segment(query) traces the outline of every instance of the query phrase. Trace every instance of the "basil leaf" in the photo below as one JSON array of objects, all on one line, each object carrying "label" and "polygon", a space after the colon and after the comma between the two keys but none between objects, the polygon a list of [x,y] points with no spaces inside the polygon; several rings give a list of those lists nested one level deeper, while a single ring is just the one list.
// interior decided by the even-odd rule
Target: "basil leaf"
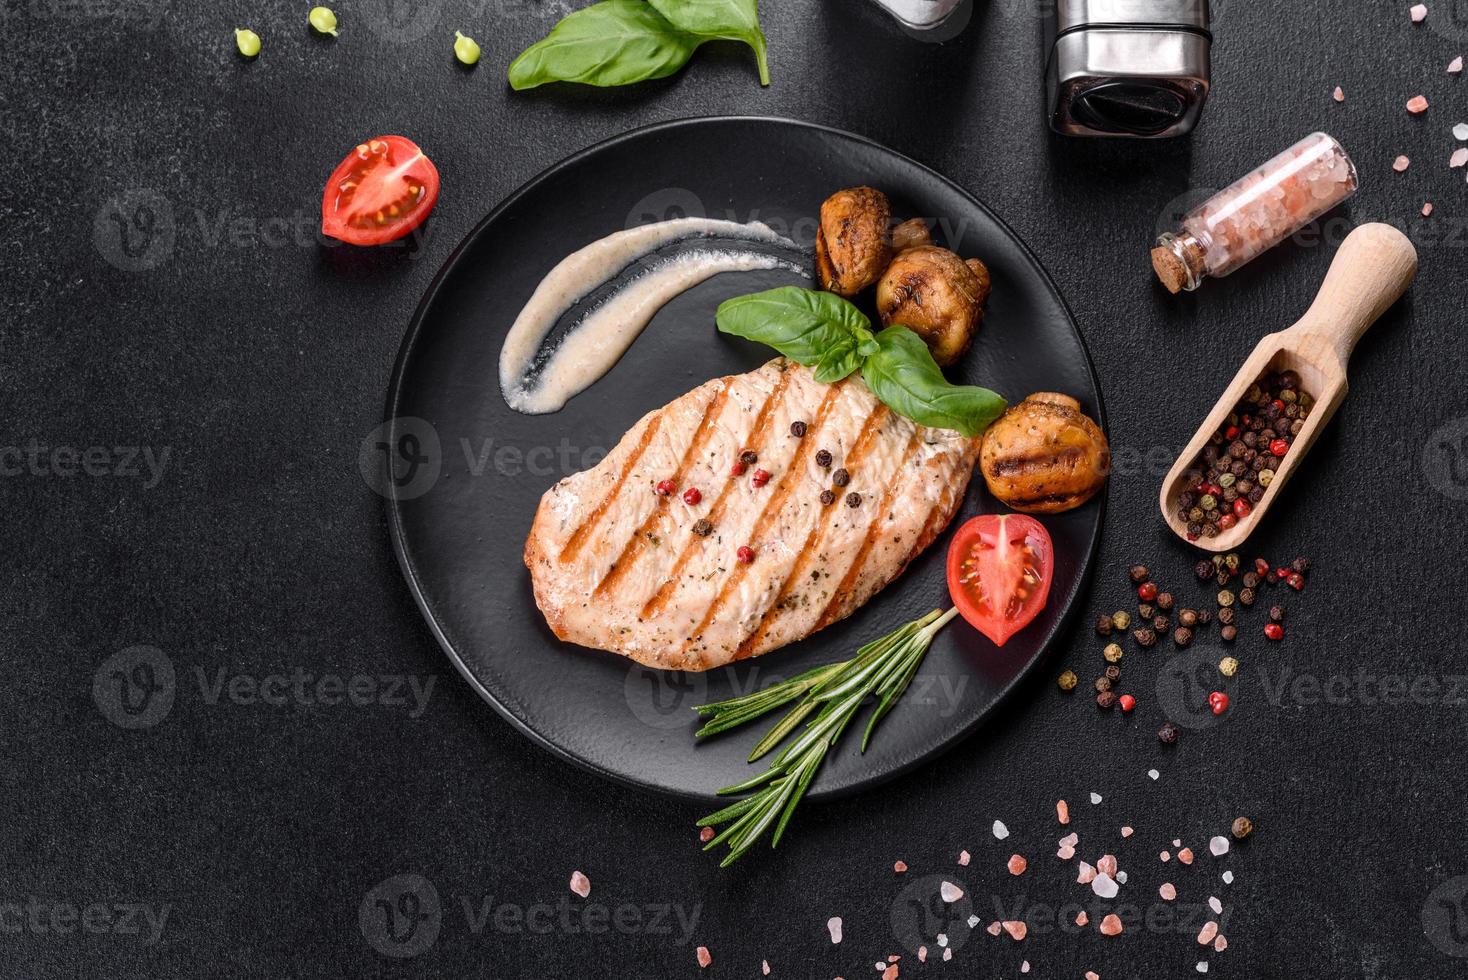
[{"label": "basil leaf", "polygon": [[862,377],[873,394],[895,412],[924,425],[954,430],[971,437],[980,433],[1004,411],[1007,402],[997,393],[981,387],[952,385],[944,377],[923,340],[906,326],[894,325],[877,334],[878,351],[866,359],[862,367]]},{"label": "basil leaf", "polygon": [[766,53],[766,41],[759,24],[756,0],[647,0],[676,28],[706,37],[742,41],[752,48],[756,56],[761,86],[768,86],[770,81]]},{"label": "basil leaf", "polygon": [[876,342],[871,333],[869,319],[850,302],[836,295],[797,287],[782,287],[734,298],[721,303],[715,315],[719,331],[769,345],[798,364],[817,367],[815,378],[825,384],[841,380],[860,366],[864,350],[875,349]]},{"label": "basil leaf", "polygon": [[643,0],[606,0],[572,13],[560,20],[545,38],[526,49],[509,65],[508,80],[515,90],[530,89],[549,82],[564,81],[607,87],[668,76],[683,66],[706,37],[675,27]]}]

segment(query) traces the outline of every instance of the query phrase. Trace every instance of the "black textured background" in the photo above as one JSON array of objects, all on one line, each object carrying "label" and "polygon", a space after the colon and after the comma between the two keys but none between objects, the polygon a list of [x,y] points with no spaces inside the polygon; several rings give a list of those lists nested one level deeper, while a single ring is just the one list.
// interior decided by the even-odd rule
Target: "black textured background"
[{"label": "black textured background", "polygon": [[[1030,976],[1192,977],[1201,902],[1221,897],[1230,949],[1210,956],[1210,977],[1461,977],[1468,953],[1462,630],[1462,529],[1468,509],[1468,398],[1462,393],[1468,186],[1445,165],[1468,100],[1444,66],[1468,46],[1468,18],[1444,0],[1415,28],[1403,0],[1219,4],[1214,98],[1193,138],[1157,144],[1066,141],[1043,129],[1038,80],[1043,56],[1032,2],[983,2],[961,37],[937,48],[906,39],[873,6],[853,0],[765,5],[774,85],[761,91],[742,49],[711,45],[678,77],[622,91],[506,91],[502,66],[568,8],[529,0],[340,3],[341,38],[311,37],[301,4],[8,0],[4,8],[4,236],[0,626],[0,975],[7,977],[379,976],[693,976],[697,944],[713,950],[708,977],[788,976],[872,976],[875,961],[902,952],[902,975]],[[1142,702],[1133,716],[1106,715],[1040,681],[973,740],[880,792],[802,812],[786,845],[722,872],[695,846],[692,808],[599,782],[537,750],[469,692],[433,643],[397,573],[376,498],[357,470],[408,315],[454,242],[515,186],[572,151],[640,124],[688,115],[753,112],[807,119],[867,134],[947,174],[985,200],[1036,250],[1074,309],[1101,374],[1117,455],[1101,562],[1085,619],[1124,604],[1124,566],[1142,559],[1194,601],[1189,555],[1157,520],[1155,490],[1167,460],[1255,337],[1303,311],[1348,221],[1387,220],[1411,231],[1422,256],[1418,285],[1357,350],[1353,394],[1253,547],[1280,559],[1309,553],[1317,569],[1290,607],[1287,642],[1265,649],[1257,611],[1243,630],[1232,712],[1166,750],[1153,738],[1167,702],[1184,722],[1217,653],[1127,655],[1125,684]],[[1315,128],[1343,140],[1363,171],[1363,191],[1324,230],[1182,300],[1150,283],[1145,248],[1178,195],[1224,183]],[[412,134],[437,162],[446,186],[421,248],[362,253],[322,246],[313,233],[323,178],[354,142],[382,131]],[[1178,920],[1140,919],[1117,939],[1044,928],[1048,905],[1090,898],[1054,860],[1056,797],[1070,799],[1083,858],[1113,851],[1131,875],[1122,897],[1145,915],[1165,878],[1181,890]],[[298,669],[311,674],[435,676],[427,708],[209,703],[195,675],[257,678]],[[150,728],[112,725],[91,690],[107,659],[139,644],[159,650],[178,673],[172,710]],[[402,874],[440,897],[439,934],[417,957],[392,958],[372,889]],[[90,448],[99,475],[139,446],[169,454],[160,479],[42,472],[22,461],[29,446]],[[1029,916],[1033,933],[1020,945],[918,913],[942,876],[964,884],[981,919]],[[81,929],[66,911],[132,903],[168,917],[159,936]],[[1100,644],[1082,623],[1054,663],[1094,677]],[[1222,862],[1206,855],[1206,839],[1246,812],[1257,834]],[[904,941],[947,928],[955,962],[920,967]],[[486,55],[474,72],[451,63],[452,30],[474,33]],[[232,27],[259,30],[265,53],[251,64],[234,55]],[[1175,836],[1200,854],[1192,869],[1156,861]],[[161,215],[152,239],[133,227],[125,252],[114,217],[135,221]],[[592,877],[591,903],[566,900],[573,868]],[[1421,119],[1401,108],[1418,91],[1435,103]],[[1019,880],[1002,869],[1015,850],[1033,865]],[[824,924],[844,916],[846,941],[832,947]],[[1014,834],[1001,844],[987,830],[998,817]]]}]

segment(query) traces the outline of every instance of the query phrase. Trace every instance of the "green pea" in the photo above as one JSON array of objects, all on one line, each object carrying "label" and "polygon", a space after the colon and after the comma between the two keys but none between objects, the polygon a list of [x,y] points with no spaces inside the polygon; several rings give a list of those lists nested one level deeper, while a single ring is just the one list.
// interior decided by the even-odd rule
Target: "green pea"
[{"label": "green pea", "polygon": [[256,57],[261,51],[261,39],[255,32],[249,29],[235,29],[237,49],[241,55],[248,58]]},{"label": "green pea", "polygon": [[480,46],[473,39],[456,30],[455,35],[454,52],[456,57],[462,64],[471,66],[477,63],[480,58],[481,52]]},{"label": "green pea", "polygon": [[316,6],[311,9],[308,16],[309,23],[317,32],[334,36],[338,36],[337,25],[337,17],[330,8],[323,6]]}]

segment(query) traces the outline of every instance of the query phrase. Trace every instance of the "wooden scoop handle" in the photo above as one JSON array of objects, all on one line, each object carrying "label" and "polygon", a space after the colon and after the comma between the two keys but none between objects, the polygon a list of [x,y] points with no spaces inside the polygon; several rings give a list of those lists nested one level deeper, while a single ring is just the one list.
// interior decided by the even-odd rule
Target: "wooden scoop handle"
[{"label": "wooden scoop handle", "polygon": [[1372,223],[1361,226],[1350,233],[1339,248],[1315,301],[1298,323],[1287,332],[1299,338],[1293,343],[1286,341],[1286,346],[1298,348],[1300,341],[1319,343],[1334,349],[1343,368],[1357,342],[1367,329],[1401,297],[1414,279],[1418,264],[1416,249],[1403,233],[1388,224]]}]

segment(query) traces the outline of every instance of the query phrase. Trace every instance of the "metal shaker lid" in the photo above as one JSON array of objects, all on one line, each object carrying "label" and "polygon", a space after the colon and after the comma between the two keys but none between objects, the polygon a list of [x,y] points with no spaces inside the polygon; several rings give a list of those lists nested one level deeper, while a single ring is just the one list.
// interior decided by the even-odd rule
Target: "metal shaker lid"
[{"label": "metal shaker lid", "polygon": [[1057,34],[1085,27],[1138,27],[1180,29],[1207,33],[1210,25],[1208,0],[1056,0]]}]

